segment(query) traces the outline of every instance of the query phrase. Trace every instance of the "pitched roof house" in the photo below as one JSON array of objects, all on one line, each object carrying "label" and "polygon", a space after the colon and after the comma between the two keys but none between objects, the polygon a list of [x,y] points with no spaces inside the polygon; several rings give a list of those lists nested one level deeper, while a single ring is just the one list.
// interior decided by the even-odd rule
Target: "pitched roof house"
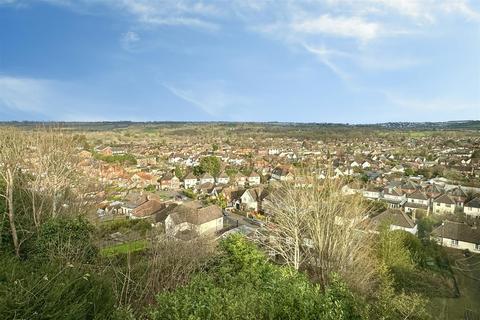
[{"label": "pitched roof house", "polygon": [[471,226],[464,223],[454,222],[446,220],[438,227],[432,231],[432,236],[440,245],[463,250],[467,249],[474,252],[480,252],[480,229],[475,225]]},{"label": "pitched roof house", "polygon": [[184,240],[190,237],[194,237],[197,235],[208,234],[212,234],[217,231],[223,229],[223,214],[221,208],[216,205],[211,205],[204,208],[200,202],[195,201],[192,202],[176,206],[169,211],[168,215],[165,219],[165,230],[167,234],[176,238]]},{"label": "pitched roof house", "polygon": [[188,188],[192,188],[195,187],[198,181],[197,177],[191,172],[184,178],[184,187],[188,189]]},{"label": "pitched roof house", "polygon": [[263,200],[267,197],[269,193],[262,187],[255,187],[257,188],[248,189],[242,194],[241,199],[241,206],[246,210],[262,211],[262,204]]},{"label": "pitched roof house", "polygon": [[456,203],[454,199],[447,194],[443,194],[433,200],[433,213],[438,214],[453,214],[455,211],[455,207]]},{"label": "pitched roof house", "polygon": [[383,212],[379,214],[371,219],[373,223],[377,230],[384,223],[389,225],[390,230],[403,230],[410,233],[415,234],[417,233],[417,225],[407,214],[402,211],[398,209],[388,209]]},{"label": "pitched roof house", "polygon": [[476,197],[465,204],[464,208],[464,212],[467,216],[479,218],[480,216],[480,197]]},{"label": "pitched roof house", "polygon": [[141,219],[149,217],[166,208],[166,204],[161,202],[158,200],[154,199],[150,199],[136,207],[129,213],[129,217],[132,219]]}]

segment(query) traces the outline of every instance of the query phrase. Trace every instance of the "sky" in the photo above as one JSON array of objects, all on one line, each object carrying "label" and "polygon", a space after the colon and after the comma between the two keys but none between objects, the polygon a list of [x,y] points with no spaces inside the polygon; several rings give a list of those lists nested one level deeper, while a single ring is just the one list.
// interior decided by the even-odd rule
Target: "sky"
[{"label": "sky", "polygon": [[0,120],[77,121],[253,121],[370,123],[410,121],[480,120],[480,0],[213,0],[209,1],[115,0],[0,0]]}]

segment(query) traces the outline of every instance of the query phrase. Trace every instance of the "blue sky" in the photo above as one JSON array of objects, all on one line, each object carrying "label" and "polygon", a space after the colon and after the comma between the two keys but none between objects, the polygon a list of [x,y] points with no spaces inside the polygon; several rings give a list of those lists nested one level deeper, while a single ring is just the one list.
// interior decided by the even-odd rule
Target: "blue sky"
[{"label": "blue sky", "polygon": [[163,1],[103,0],[0,0],[0,120],[56,120],[79,121],[116,120],[149,121],[265,121],[371,123],[394,121],[432,121],[480,119],[480,1],[475,0],[274,0]]}]

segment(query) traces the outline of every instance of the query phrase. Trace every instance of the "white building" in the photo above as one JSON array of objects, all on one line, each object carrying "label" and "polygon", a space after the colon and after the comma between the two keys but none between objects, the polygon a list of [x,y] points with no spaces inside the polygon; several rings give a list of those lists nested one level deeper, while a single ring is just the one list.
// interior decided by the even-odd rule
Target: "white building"
[{"label": "white building", "polygon": [[432,231],[432,236],[440,245],[444,246],[463,250],[467,249],[473,252],[480,253],[480,229],[475,225],[473,226],[463,223],[449,221],[447,220],[440,226]]},{"label": "white building", "polygon": [[465,204],[464,209],[464,213],[468,216],[478,218],[480,217],[480,197],[477,197]]},{"label": "white building", "polygon": [[453,214],[455,211],[456,201],[449,196],[450,195],[444,194],[433,200],[433,213],[438,214]]}]

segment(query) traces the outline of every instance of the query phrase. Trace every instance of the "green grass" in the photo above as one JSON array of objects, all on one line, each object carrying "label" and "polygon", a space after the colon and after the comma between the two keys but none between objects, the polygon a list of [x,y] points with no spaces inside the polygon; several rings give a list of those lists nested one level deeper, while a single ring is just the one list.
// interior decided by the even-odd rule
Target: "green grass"
[{"label": "green grass", "polygon": [[451,261],[452,269],[456,279],[460,294],[459,298],[434,298],[431,302],[430,307],[432,314],[437,319],[464,319],[467,312],[471,319],[478,319],[471,317],[474,313],[476,317],[480,317],[480,255],[477,254],[467,259],[463,256],[461,251],[450,249],[448,253]]},{"label": "green grass", "polygon": [[147,246],[148,245],[147,240],[143,239],[125,243],[102,248],[100,252],[102,256],[107,257],[111,257],[120,254],[130,253],[144,250]]}]

